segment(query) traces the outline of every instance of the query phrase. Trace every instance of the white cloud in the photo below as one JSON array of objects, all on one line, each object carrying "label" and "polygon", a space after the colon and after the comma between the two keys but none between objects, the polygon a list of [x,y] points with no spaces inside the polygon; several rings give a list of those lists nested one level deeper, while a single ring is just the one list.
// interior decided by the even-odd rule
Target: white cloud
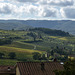
[{"label": "white cloud", "polygon": [[46,7],[41,7],[37,10],[40,10],[38,12],[38,16],[45,17],[57,17],[58,10],[54,8],[50,7],[48,7],[44,6]]},{"label": "white cloud", "polygon": [[75,7],[65,7],[67,8],[62,8],[60,11],[62,16],[66,18],[75,18]]},{"label": "white cloud", "polygon": [[10,15],[9,18],[61,18],[61,16],[65,18],[75,18],[74,14],[75,12],[75,8],[72,6],[74,6],[74,2],[75,0],[74,1],[72,0],[0,0],[0,1],[4,1],[5,2],[0,2],[0,15],[2,15],[6,17],[8,15]]},{"label": "white cloud", "polygon": [[19,11],[18,12],[25,15],[34,15],[38,12],[37,8],[38,7],[31,4],[29,6],[28,4],[24,4],[24,5],[19,7]]},{"label": "white cloud", "polygon": [[32,5],[29,5],[25,4],[25,5],[20,7],[21,11],[26,14],[31,15],[38,17],[57,17],[58,10],[55,8],[53,8],[49,6],[35,6],[31,4]]},{"label": "white cloud", "polygon": [[3,1],[5,0],[0,0],[0,2]]},{"label": "white cloud", "polygon": [[27,16],[30,17],[28,16],[33,17],[57,17],[57,9],[53,8],[49,6],[37,6],[30,4],[31,5],[27,4],[24,4],[20,6],[14,5],[10,3],[0,3],[1,7],[0,5],[0,16],[2,14],[6,15],[6,14],[10,15],[9,14],[11,15],[8,17],[12,16],[16,17],[14,16],[19,17],[25,17]]}]

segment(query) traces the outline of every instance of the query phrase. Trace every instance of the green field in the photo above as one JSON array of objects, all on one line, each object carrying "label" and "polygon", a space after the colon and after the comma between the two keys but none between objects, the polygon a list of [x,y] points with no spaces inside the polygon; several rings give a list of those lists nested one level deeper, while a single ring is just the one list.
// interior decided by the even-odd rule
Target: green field
[{"label": "green field", "polygon": [[16,60],[6,59],[0,59],[0,65],[15,65],[17,61],[18,62],[20,62]]},{"label": "green field", "polygon": [[[21,31],[13,30],[15,31],[9,30],[0,30],[0,40],[4,40],[8,39],[11,40],[11,43],[8,43],[0,45],[0,53],[4,53],[5,54],[4,58],[6,59],[0,59],[1,62],[0,65],[3,64],[8,65],[10,63],[11,65],[16,63],[18,61],[22,61],[17,59],[21,59],[25,60],[24,59],[28,61],[29,61],[33,60],[33,56],[32,53],[35,52],[39,52],[41,54],[48,52],[46,51],[50,51],[54,50],[54,53],[58,55],[59,56],[61,56],[61,54],[59,54],[63,52],[64,54],[62,55],[69,54],[75,54],[75,36],[53,36],[49,34],[47,34],[43,32],[36,30],[38,31]],[[15,59],[11,60],[8,55],[10,52],[14,52],[16,55]],[[35,41],[34,39],[35,37]]]}]

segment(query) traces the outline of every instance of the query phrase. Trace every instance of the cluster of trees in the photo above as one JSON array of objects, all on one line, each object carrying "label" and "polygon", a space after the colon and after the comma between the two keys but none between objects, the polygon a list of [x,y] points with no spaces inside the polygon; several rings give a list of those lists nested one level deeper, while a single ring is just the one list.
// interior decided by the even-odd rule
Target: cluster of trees
[{"label": "cluster of trees", "polygon": [[[15,59],[16,55],[15,52],[11,52],[8,54],[9,58],[10,59]],[[5,55],[4,53],[0,53],[0,59],[3,59]]]},{"label": "cluster of trees", "polygon": [[0,39],[0,45],[9,44],[11,44],[12,41],[9,39]]},{"label": "cluster of trees", "polygon": [[37,37],[39,39],[43,39],[41,34],[39,33],[36,34],[35,32],[29,32],[31,33],[27,33],[27,35],[33,37],[34,41],[36,41]]},{"label": "cluster of trees", "polygon": [[55,75],[75,75],[75,59],[73,60],[72,60],[65,62],[64,66],[64,70],[60,71],[58,70],[53,71],[55,72]]},{"label": "cluster of trees", "polygon": [[44,32],[46,34],[48,34],[52,36],[70,36],[68,32],[66,32],[59,30],[54,30],[46,28],[33,28],[35,29],[30,29],[30,31],[36,31],[36,30]]},{"label": "cluster of trees", "polygon": [[68,55],[62,55],[64,56],[57,54],[59,53],[55,53],[54,50],[50,50],[52,51],[48,50],[47,53],[43,54],[41,54],[38,52],[31,53],[33,54],[33,59],[36,60],[53,60],[55,57],[57,60],[64,61],[68,60]]},{"label": "cluster of trees", "polygon": [[36,52],[32,53],[33,55],[33,59],[36,60],[47,60],[47,57],[46,59],[45,54],[41,54],[43,55],[39,54],[41,53]]}]

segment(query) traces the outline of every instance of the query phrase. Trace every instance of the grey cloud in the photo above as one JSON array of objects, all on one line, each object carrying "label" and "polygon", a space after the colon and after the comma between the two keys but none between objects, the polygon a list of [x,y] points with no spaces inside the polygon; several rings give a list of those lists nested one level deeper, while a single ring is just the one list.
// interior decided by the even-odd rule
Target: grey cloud
[{"label": "grey cloud", "polygon": [[69,8],[64,8],[63,11],[64,11],[64,15],[68,18],[75,18],[75,8],[67,7]]},{"label": "grey cloud", "polygon": [[39,11],[38,10],[38,15],[42,17],[57,17],[58,13],[58,10],[56,8],[48,7],[44,6],[46,7],[41,7]]},{"label": "grey cloud", "polygon": [[71,6],[75,3],[74,2],[73,0],[62,0],[64,1],[60,0],[42,0],[44,1],[39,1],[39,4],[44,4],[42,5],[47,4],[55,6]]},{"label": "grey cloud", "polygon": [[13,11],[8,7],[10,6],[6,5],[1,8],[0,9],[0,14],[9,14]]},{"label": "grey cloud", "polygon": [[49,3],[52,5],[63,6],[70,6],[74,4],[73,0],[70,1],[66,0],[63,2],[61,1],[57,3],[53,2]]},{"label": "grey cloud", "polygon": [[57,13],[56,15],[57,11],[54,11],[47,9],[43,12],[45,13],[44,17],[56,17]]}]

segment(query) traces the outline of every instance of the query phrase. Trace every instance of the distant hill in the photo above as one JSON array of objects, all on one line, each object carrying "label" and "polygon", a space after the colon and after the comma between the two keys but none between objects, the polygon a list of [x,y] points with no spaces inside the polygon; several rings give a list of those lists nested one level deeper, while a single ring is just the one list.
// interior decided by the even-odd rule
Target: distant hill
[{"label": "distant hill", "polygon": [[15,29],[16,30],[25,30],[33,27],[28,25],[27,25],[19,21],[15,20],[0,20],[0,29],[9,30]]},{"label": "distant hill", "polygon": [[0,20],[0,29],[4,29],[8,30],[12,29],[21,30],[25,29],[24,30],[28,28],[37,27],[47,28],[54,29],[61,30],[71,33],[69,34],[74,34],[75,36],[75,21],[67,20],[24,20],[26,21],[22,20]]},{"label": "distant hill", "polygon": [[74,34],[75,36],[75,21],[67,20],[52,20],[54,21],[50,20],[27,20],[25,24],[30,25],[34,27],[41,27],[53,29],[61,30],[71,33],[69,34]]}]

